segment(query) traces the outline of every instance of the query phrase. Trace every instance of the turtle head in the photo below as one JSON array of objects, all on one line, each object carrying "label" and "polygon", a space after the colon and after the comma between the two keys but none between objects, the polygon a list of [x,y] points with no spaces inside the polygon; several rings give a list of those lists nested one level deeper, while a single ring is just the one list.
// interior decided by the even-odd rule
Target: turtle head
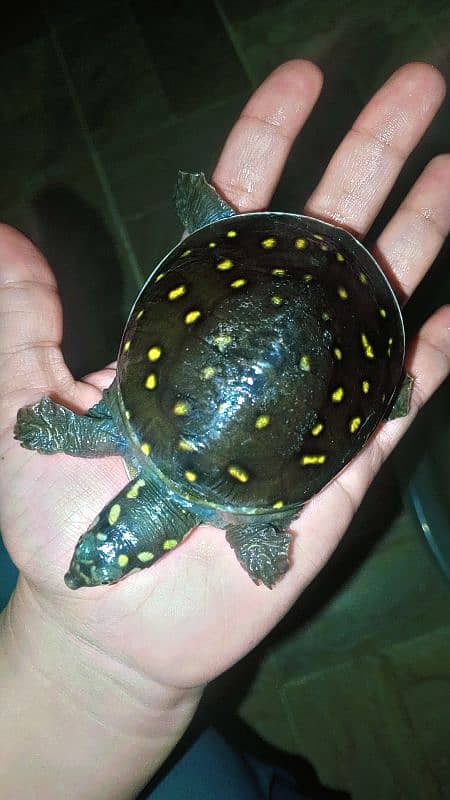
[{"label": "turtle head", "polygon": [[184,227],[189,234],[202,227],[209,224],[236,214],[233,208],[225,202],[212,185],[207,182],[204,173],[191,173],[179,171],[175,191],[175,202],[178,215]]}]

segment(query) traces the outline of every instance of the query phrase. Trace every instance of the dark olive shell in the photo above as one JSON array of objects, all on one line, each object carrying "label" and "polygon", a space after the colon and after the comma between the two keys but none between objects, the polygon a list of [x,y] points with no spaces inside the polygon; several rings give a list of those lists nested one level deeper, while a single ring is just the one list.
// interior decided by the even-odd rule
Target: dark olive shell
[{"label": "dark olive shell", "polygon": [[390,408],[403,373],[404,329],[398,305],[388,282],[369,253],[349,233],[314,219],[291,214],[263,213],[234,216],[202,228],[184,240],[161,263],[145,285],[131,313],[121,344],[118,366],[119,399],[129,434],[141,461],[164,476],[168,486],[192,500],[224,508],[248,511],[299,506],[324,486],[358,452]]}]

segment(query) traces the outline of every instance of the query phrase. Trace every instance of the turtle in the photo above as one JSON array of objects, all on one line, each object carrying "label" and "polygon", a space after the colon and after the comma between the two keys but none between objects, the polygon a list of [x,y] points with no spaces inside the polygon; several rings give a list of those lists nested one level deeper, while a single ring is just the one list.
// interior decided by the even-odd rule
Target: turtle
[{"label": "turtle", "polygon": [[243,568],[255,583],[272,588],[289,567],[290,525],[306,502],[320,491],[355,457],[383,420],[407,414],[412,380],[404,371],[405,335],[400,308],[388,280],[368,250],[349,231],[313,217],[284,212],[237,213],[206,179],[204,173],[178,172],[174,201],[186,234],[154,268],[131,309],[120,344],[115,379],[99,401],[82,416],[46,397],[19,410],[13,436],[26,448],[49,454],[60,452],[79,457],[122,456],[126,463],[130,482],[104,508],[77,542],[64,583],[71,589],[110,584],[151,565],[180,544],[195,527],[204,522],[222,529]]}]

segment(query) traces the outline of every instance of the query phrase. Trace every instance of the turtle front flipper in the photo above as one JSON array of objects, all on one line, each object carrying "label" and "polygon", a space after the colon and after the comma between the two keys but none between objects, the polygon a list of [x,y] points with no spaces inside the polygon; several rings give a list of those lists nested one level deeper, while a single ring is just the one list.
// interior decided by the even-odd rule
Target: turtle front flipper
[{"label": "turtle front flipper", "polygon": [[255,583],[261,582],[271,589],[277,581],[289,568],[288,552],[291,540],[291,536],[287,528],[290,523],[285,521],[280,526],[271,521],[253,519],[248,522],[229,525],[226,530],[226,537],[241,564]]},{"label": "turtle front flipper", "polygon": [[125,487],[104,509],[78,541],[65,580],[67,586],[72,589],[115,583],[135,571],[150,567],[156,561],[179,544],[193,528],[203,520],[188,506],[183,506],[154,478],[146,474],[145,478],[140,476],[128,483]]},{"label": "turtle front flipper", "polygon": [[33,405],[24,407],[19,410],[14,431],[14,438],[20,442],[24,448],[37,451],[44,454],[51,454],[61,452],[78,457],[96,457],[112,455],[123,455],[128,449],[127,442],[116,426],[106,403],[102,401],[94,406],[86,415],[79,415],[45,397]]},{"label": "turtle front flipper", "polygon": [[221,197],[216,191],[213,186],[208,183],[203,173],[188,173],[179,170],[175,193],[175,200],[178,215],[185,229],[190,233],[206,225],[227,217],[234,216],[236,212]]}]

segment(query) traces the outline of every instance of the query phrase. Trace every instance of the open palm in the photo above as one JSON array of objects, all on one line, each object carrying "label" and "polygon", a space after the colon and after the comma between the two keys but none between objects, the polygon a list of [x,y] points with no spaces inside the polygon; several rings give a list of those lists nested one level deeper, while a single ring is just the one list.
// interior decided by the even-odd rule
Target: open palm
[{"label": "open palm", "polygon": [[[114,377],[114,366],[75,382],[61,356],[62,315],[53,274],[40,253],[18,232],[4,225],[0,229],[0,471],[1,527],[7,548],[20,571],[19,589],[71,635],[123,664],[131,666],[164,685],[191,686],[206,683],[250,650],[277,622],[327,560],[341,538],[378,468],[408,427],[419,407],[428,399],[448,373],[450,348],[450,308],[441,309],[428,321],[409,350],[407,366],[415,381],[409,417],[383,424],[355,461],[310,502],[293,525],[292,567],[273,590],[255,586],[241,568],[221,532],[203,525],[166,559],[116,585],[70,592],[62,581],[76,541],[100,510],[128,481],[121,458],[90,460],[61,455],[45,456],[23,450],[11,435],[18,409],[48,395],[80,413],[95,404]],[[446,93],[441,75],[429,65],[410,64],[396,72],[364,109],[338,149],[302,212],[348,228],[362,239],[390,191],[407,156],[421,138]],[[238,212],[263,210],[269,203],[294,140],[313,107],[321,88],[321,72],[309,62],[293,61],[279,67],[253,95],[230,134],[213,177],[213,183]],[[447,235],[450,218],[450,156],[438,156],[427,167],[377,241],[377,253],[402,300],[411,294],[433,261]]]}]

